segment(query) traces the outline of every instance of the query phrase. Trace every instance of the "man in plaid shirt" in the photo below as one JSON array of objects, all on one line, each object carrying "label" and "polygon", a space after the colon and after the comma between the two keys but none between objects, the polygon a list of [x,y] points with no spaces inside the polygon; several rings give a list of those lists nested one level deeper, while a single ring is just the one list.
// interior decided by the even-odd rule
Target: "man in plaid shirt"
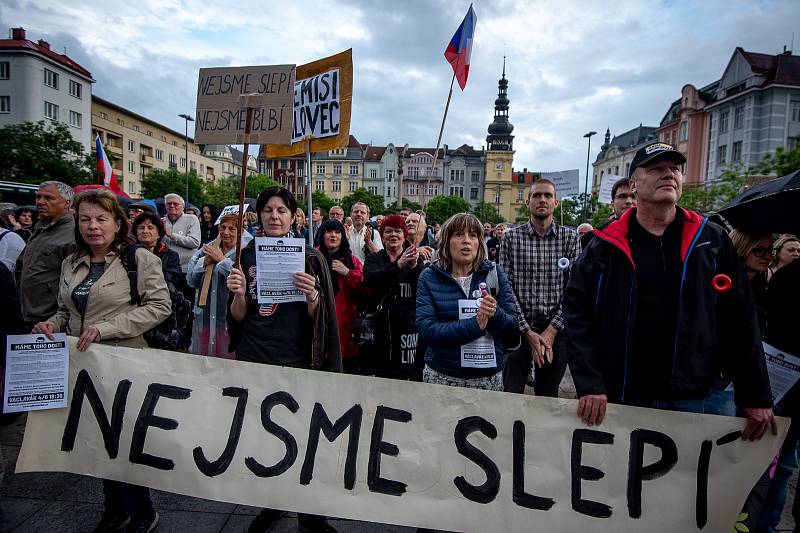
[{"label": "man in plaid shirt", "polygon": [[537,396],[556,397],[567,365],[566,351],[563,345],[564,336],[558,335],[564,325],[561,315],[561,299],[567,283],[569,269],[580,253],[580,243],[577,231],[554,223],[553,212],[558,204],[554,182],[542,177],[532,185],[527,202],[531,215],[529,222],[505,233],[501,242],[499,263],[506,272],[517,301],[519,325],[523,338],[520,348],[508,354],[504,375],[505,391],[523,393],[532,360],[537,364],[534,389]]}]

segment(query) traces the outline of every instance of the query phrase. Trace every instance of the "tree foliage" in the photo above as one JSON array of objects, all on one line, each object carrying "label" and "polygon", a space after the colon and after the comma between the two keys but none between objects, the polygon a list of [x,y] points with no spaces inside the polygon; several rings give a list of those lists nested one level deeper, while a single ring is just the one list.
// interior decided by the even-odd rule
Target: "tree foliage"
[{"label": "tree foliage", "polygon": [[774,173],[778,176],[783,176],[800,169],[800,146],[791,150],[787,150],[782,147],[778,147],[774,153],[767,156],[758,163],[753,169],[754,173],[763,174],[769,174]]},{"label": "tree foliage", "polygon": [[[205,182],[205,188],[204,201],[208,203],[212,203],[220,207],[229,205],[238,204],[241,178],[238,176],[226,176],[214,182]],[[281,186],[278,182],[262,174],[255,174],[257,175],[248,176],[245,188],[245,197],[250,198],[257,198],[260,193],[265,189],[270,187]]]},{"label": "tree foliage", "polygon": [[350,213],[353,204],[357,202],[363,202],[369,207],[370,215],[375,215],[384,212],[383,197],[371,193],[363,188],[358,188],[350,194],[342,198],[341,205],[346,214]]},{"label": "tree foliage", "polygon": [[[173,169],[164,170],[160,169],[154,169],[141,179],[142,197],[153,199],[162,197],[169,193],[178,194],[186,200],[186,174]],[[205,184],[197,175],[195,171],[190,171],[188,175],[189,189],[189,202],[195,205],[200,205],[205,202],[204,189]]]},{"label": "tree foliage", "polygon": [[[416,202],[411,201],[403,198],[402,205],[403,209],[409,209],[413,212],[417,211],[422,210],[422,205]],[[389,204],[386,208],[387,212],[397,212],[398,209],[396,201]],[[441,223],[442,221],[438,221]]]},{"label": "tree foliage", "polygon": [[744,171],[740,168],[725,171],[720,179],[706,185],[694,186],[684,186],[681,198],[678,203],[679,206],[702,214],[717,210],[729,202],[741,192],[746,182],[746,178],[753,170]]},{"label": "tree foliage", "polygon": [[453,215],[460,213],[470,212],[470,204],[465,200],[456,196],[436,196],[429,201],[425,209],[427,219],[437,221],[443,223]]},{"label": "tree foliage", "polygon": [[92,182],[93,157],[84,153],[82,144],[74,139],[70,133],[67,125],[57,121],[40,121],[36,123],[28,122],[6,125],[0,129],[0,179],[11,181],[36,184],[49,180],[57,180],[72,185]]},{"label": "tree foliage", "polygon": [[480,201],[473,210],[473,213],[483,222],[489,222],[495,224],[505,221],[499,213],[495,205],[484,201]]},{"label": "tree foliage", "polygon": [[329,197],[322,191],[314,191],[312,194],[312,204],[314,208],[319,207],[323,209],[325,213],[329,212],[331,207],[337,204],[333,199]]}]

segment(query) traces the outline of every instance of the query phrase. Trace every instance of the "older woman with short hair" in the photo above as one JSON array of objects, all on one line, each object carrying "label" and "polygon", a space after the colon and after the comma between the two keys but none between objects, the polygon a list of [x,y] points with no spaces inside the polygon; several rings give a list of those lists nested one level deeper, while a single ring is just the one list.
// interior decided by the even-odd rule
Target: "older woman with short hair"
[{"label": "older woman with short hair", "polygon": [[502,391],[503,346],[501,336],[515,333],[517,327],[516,306],[505,272],[486,258],[482,225],[474,215],[462,213],[453,216],[443,224],[436,259],[419,277],[417,290],[416,324],[422,339],[429,344],[425,356],[424,381],[449,385]]},{"label": "older woman with short hair", "polygon": [[180,259],[177,253],[169,248],[164,241],[165,229],[162,219],[153,213],[143,212],[134,219],[132,227],[132,234],[137,244],[151,252],[161,259],[164,276],[167,283],[171,283],[179,290],[183,290],[186,284],[184,275],[181,269]]},{"label": "older woman with short hair", "polygon": [[[137,282],[140,304],[132,303],[127,264],[123,264],[123,256],[132,244],[129,236],[128,218],[111,192],[99,189],[86,191],[76,196],[73,205],[75,213],[75,252],[63,260],[58,298],[58,311],[46,321],[37,323],[32,331],[50,336],[56,331],[78,336],[77,349],[85,352],[93,342],[139,348],[147,347],[143,334],[159,324],[169,316],[171,307],[169,293],[158,258],[144,249],[135,249]],[[115,531],[128,524],[128,531],[151,531],[155,526],[159,518],[152,505],[148,488],[104,479],[105,510],[95,531]]]}]

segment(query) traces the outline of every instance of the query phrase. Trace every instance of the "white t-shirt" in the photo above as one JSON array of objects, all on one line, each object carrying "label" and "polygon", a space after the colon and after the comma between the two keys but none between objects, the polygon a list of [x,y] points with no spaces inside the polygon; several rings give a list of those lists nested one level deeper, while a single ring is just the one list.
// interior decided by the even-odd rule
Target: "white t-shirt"
[{"label": "white t-shirt", "polygon": [[[359,259],[363,264],[366,255],[364,249],[364,244],[365,240],[364,235],[366,231],[366,226],[363,226],[360,231],[356,231],[355,227],[350,228],[348,239],[350,247],[351,253]],[[373,229],[372,234],[372,240],[378,251],[383,249],[382,242],[378,231]]]},{"label": "white t-shirt", "polygon": [[469,291],[473,274],[468,275],[470,276],[462,277],[455,277],[454,279],[458,282],[462,289],[462,290],[467,298],[470,298]]}]

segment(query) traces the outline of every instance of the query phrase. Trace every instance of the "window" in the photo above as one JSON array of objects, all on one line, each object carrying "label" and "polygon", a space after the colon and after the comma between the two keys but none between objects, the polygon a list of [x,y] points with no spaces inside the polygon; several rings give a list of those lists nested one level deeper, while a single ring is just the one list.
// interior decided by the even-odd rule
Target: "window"
[{"label": "window", "polygon": [[461,169],[457,170],[451,170],[450,173],[450,177],[451,181],[459,181],[464,182],[465,170]]},{"label": "window", "polygon": [[406,194],[411,195],[418,195],[419,193],[419,185],[415,183],[408,183],[406,186]]},{"label": "window", "polygon": [[325,190],[325,182],[322,180],[317,180],[316,183],[316,190],[322,192],[326,191]]},{"label": "window", "polygon": [[10,63],[8,62],[0,62],[0,79],[9,79],[10,77]]},{"label": "window", "polygon": [[57,90],[59,87],[59,74],[55,72],[45,68],[44,71],[44,84]]},{"label": "window", "polygon": [[323,164],[317,164],[316,166],[316,170],[317,174],[324,174],[325,172],[325,165]]},{"label": "window", "polygon": [[44,113],[45,117],[54,120],[58,120],[59,106],[49,102],[45,101],[44,104]]},{"label": "window", "polygon": [[377,169],[370,169],[370,179],[377,179]]},{"label": "window", "polygon": [[[169,165],[174,167],[177,166],[177,156],[174,154],[169,154]],[[224,165],[223,163],[223,169],[222,169],[224,172]]]},{"label": "window", "polygon": [[336,180],[332,182],[332,191],[335,192],[340,192],[341,190],[341,181]]},{"label": "window", "polygon": [[463,198],[463,187],[461,186],[451,186],[450,189],[450,196],[455,196]]},{"label": "window", "polygon": [[409,177],[414,178],[419,178],[420,172],[418,171],[420,171],[419,167],[413,167],[409,169]]},{"label": "window", "polygon": [[349,174],[352,175],[357,175],[359,174],[358,165],[356,164],[350,164],[349,167]]},{"label": "window", "polygon": [[128,169],[129,173],[135,173],[135,163],[133,160],[129,160],[128,163]]},{"label": "window", "polygon": [[135,150],[135,142],[132,140],[128,140],[128,149],[130,152],[134,152]]},{"label": "window", "polygon": [[297,176],[299,177],[303,177],[304,175],[305,166],[303,164],[299,164],[297,168]]},{"label": "window", "polygon": [[164,154],[163,150],[159,149],[155,149],[155,159],[161,161],[165,160],[164,159]]},{"label": "window", "polygon": [[152,137],[153,135],[153,134],[152,130],[148,130],[147,133],[148,136]]},{"label": "window", "polygon": [[478,200],[478,198],[479,190],[476,188],[472,188],[470,191],[470,200]]},{"label": "window", "polygon": [[386,196],[388,197],[393,197],[392,190],[391,186],[387,186],[386,189]]},{"label": "window", "polygon": [[119,118],[116,119],[119,125],[123,126],[125,125],[125,121],[123,119]]},{"label": "window", "polygon": [[743,105],[736,107],[734,111],[734,129],[739,129],[743,128],[744,124],[744,113],[745,109]]},{"label": "window", "polygon": [[680,126],[680,141],[684,141],[688,140],[688,123],[687,121],[683,121]]},{"label": "window", "polygon": [[517,201],[523,201],[524,195],[524,188],[518,188],[517,191]]},{"label": "window", "polygon": [[726,163],[727,145],[722,145],[718,147],[717,162],[718,165],[723,165]]},{"label": "window", "polygon": [[78,128],[82,128],[82,115],[74,111],[70,111],[69,120],[70,126]]},{"label": "window", "polygon": [[501,199],[500,195],[500,191],[496,191],[495,194],[495,204],[497,204],[499,205]]},{"label": "window", "polygon": [[800,101],[792,101],[790,104],[790,114],[792,122],[800,122]]},{"label": "window", "polygon": [[280,160],[279,163],[279,168],[282,169],[288,169],[289,167],[289,161],[287,160]]},{"label": "window", "polygon": [[386,170],[386,180],[391,182],[394,178],[394,170]]},{"label": "window", "polygon": [[[435,196],[439,194],[438,186],[433,184],[429,184],[428,187],[427,195],[430,196]],[[463,197],[463,187],[461,187],[462,192],[461,196]]]},{"label": "window", "polygon": [[342,174],[342,165],[340,164],[334,164],[333,167],[333,174],[338,176]]},{"label": "window", "polygon": [[128,181],[128,184],[129,194],[136,194],[136,184],[135,182],[131,180],[132,181]]},{"label": "window", "polygon": [[186,168],[186,159],[183,157],[181,157],[180,160],[180,167],[182,168]]},{"label": "window", "polygon": [[720,117],[720,124],[719,129],[720,133],[725,133],[728,131],[729,115],[729,111],[725,111],[721,112]]},{"label": "window", "polygon": [[478,171],[472,171],[471,174],[471,181],[474,183],[480,182],[480,172]]},{"label": "window", "polygon": [[190,164],[190,171],[196,171],[196,162],[193,160],[191,160],[189,164]]},{"label": "window", "polygon": [[10,108],[10,96],[0,96],[0,113],[10,113],[11,109]]},{"label": "window", "polygon": [[81,99],[82,97],[82,85],[74,80],[69,80],[69,94],[74,97]]},{"label": "window", "polygon": [[172,143],[173,146],[177,146],[177,141],[175,140],[173,140]]},{"label": "window", "polygon": [[358,187],[358,182],[356,181],[350,181],[349,184],[349,190],[350,192],[354,192]]},{"label": "window", "polygon": [[374,195],[378,195],[378,187],[376,186],[369,186],[368,189],[369,192]]},{"label": "window", "polygon": [[101,119],[108,120],[108,115],[106,112],[100,111],[98,114]]},{"label": "window", "polygon": [[743,142],[739,141],[732,144],[732,149],[731,162],[737,162],[741,161],[742,155],[742,143]]},{"label": "window", "polygon": [[132,128],[134,131],[139,132],[140,132],[140,129],[138,125],[133,125]]}]

